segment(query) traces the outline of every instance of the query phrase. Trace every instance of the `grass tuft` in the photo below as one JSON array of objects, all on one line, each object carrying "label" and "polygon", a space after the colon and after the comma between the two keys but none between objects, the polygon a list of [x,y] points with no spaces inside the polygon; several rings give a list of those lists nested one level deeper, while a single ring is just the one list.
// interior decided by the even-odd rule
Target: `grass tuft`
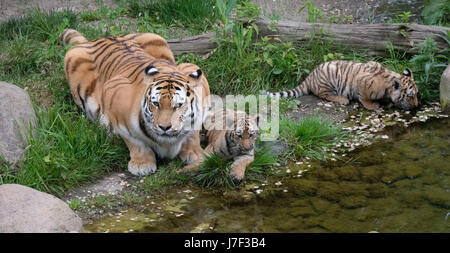
[{"label": "grass tuft", "polygon": [[[237,188],[239,185],[235,183],[230,175],[232,161],[223,158],[215,154],[206,157],[204,161],[200,166],[199,170],[193,178],[194,182],[206,188],[213,187],[218,187]],[[255,180],[262,176],[271,174],[271,166],[277,162],[278,156],[279,155],[271,153],[268,147],[265,147],[255,152],[255,159],[251,164],[247,166],[244,180]]]},{"label": "grass tuft", "polygon": [[303,118],[299,123],[288,119],[281,120],[280,125],[280,130],[281,138],[287,141],[292,148],[289,155],[292,155],[298,158],[307,156],[312,159],[324,160],[328,157],[324,147],[331,147],[336,143],[346,137],[346,133],[332,120],[321,117],[321,116],[314,115]]}]

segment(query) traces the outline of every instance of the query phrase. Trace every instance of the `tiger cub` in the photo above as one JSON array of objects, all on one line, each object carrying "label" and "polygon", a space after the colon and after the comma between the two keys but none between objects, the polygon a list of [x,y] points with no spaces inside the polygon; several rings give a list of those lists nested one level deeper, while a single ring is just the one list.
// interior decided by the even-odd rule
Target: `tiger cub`
[{"label": "tiger cub", "polygon": [[[230,176],[237,181],[243,180],[246,168],[254,159],[254,150],[255,142],[259,135],[258,126],[259,116],[255,116],[251,117],[242,111],[224,110],[213,112],[209,112],[204,120],[201,136],[202,141],[208,141],[205,150],[206,155],[216,154],[226,159],[233,159],[234,161],[231,166]],[[200,163],[189,165],[191,169],[199,164]]]},{"label": "tiger cub", "polygon": [[271,93],[263,90],[260,94],[266,94],[272,97],[297,97],[311,93],[323,99],[347,105],[352,100],[358,100],[367,110],[375,110],[379,108],[379,104],[376,100],[389,99],[398,107],[405,110],[408,110],[418,106],[417,89],[412,73],[409,69],[405,69],[402,75],[392,71],[373,61],[366,63],[362,63],[350,61],[335,60],[323,63],[314,69],[304,81],[294,89],[275,93]]}]

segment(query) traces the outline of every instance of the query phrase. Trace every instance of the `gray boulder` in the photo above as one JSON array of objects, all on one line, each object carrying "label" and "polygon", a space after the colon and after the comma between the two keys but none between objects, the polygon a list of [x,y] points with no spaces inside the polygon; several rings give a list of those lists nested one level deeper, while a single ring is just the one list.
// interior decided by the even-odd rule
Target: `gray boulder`
[{"label": "gray boulder", "polygon": [[0,233],[54,233],[77,232],[84,232],[81,219],[75,214],[65,202],[49,194],[41,192],[25,186],[14,184],[5,184],[0,186]]},{"label": "gray boulder", "polygon": [[450,114],[450,66],[449,64],[441,76],[440,85],[440,101],[442,109],[448,114]]},{"label": "gray boulder", "polygon": [[34,127],[36,119],[34,110],[29,96],[26,91],[14,85],[3,82],[0,82],[0,156],[8,162],[14,164],[18,162],[21,158],[27,145],[25,134],[28,134],[30,130],[30,124]]}]

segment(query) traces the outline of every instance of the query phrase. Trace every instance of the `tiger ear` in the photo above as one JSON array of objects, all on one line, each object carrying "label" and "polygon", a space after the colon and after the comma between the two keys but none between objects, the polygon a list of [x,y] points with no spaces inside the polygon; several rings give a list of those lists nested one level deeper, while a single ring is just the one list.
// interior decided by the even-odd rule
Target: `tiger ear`
[{"label": "tiger ear", "polygon": [[408,68],[405,68],[405,69],[402,74],[405,76],[412,77],[413,77],[412,71]]},{"label": "tiger ear", "polygon": [[199,79],[200,78],[202,74],[202,70],[201,69],[197,69],[199,70],[192,72],[194,73],[189,74],[189,76],[195,79]]},{"label": "tiger ear", "polygon": [[151,65],[150,65],[146,67],[145,70],[144,70],[147,76],[152,76],[160,72],[158,70],[155,66]]}]

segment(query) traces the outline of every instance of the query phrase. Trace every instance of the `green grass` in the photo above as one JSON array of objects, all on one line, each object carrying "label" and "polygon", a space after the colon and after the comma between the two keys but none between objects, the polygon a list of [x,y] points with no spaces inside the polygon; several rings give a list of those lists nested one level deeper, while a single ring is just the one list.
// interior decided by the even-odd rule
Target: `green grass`
[{"label": "green grass", "polygon": [[423,10],[421,14],[424,20],[423,24],[427,25],[431,25],[450,26],[450,0],[429,0],[426,4],[426,6]]},{"label": "green grass", "polygon": [[203,29],[205,30],[212,27],[219,17],[217,10],[215,7],[216,0],[167,0],[163,1],[151,0],[133,0],[131,1],[127,1],[127,6],[130,15],[134,17],[145,16],[152,17],[153,21],[164,24],[169,26],[175,24],[185,27],[194,27],[198,29]]},{"label": "green grass", "polygon": [[188,180],[188,176],[181,174],[179,175],[175,172],[183,166],[181,159],[176,159],[171,161],[159,161],[158,166],[157,172],[149,176],[145,177],[144,181],[141,185],[141,187],[145,193],[150,193],[156,191],[164,191],[165,187],[172,185],[179,184]]},{"label": "green grass", "polygon": [[314,115],[305,117],[300,122],[296,122],[288,119],[281,120],[280,125],[280,134],[282,139],[286,141],[290,146],[290,148],[287,155],[291,157],[301,158],[308,157],[312,159],[326,160],[328,156],[328,152],[324,151],[324,147],[332,147],[333,145],[346,137],[346,133],[342,130],[340,126],[335,124],[333,120],[322,118],[324,117]]},{"label": "green grass", "polygon": [[52,106],[47,110],[36,106],[37,124],[34,133],[30,133],[29,144],[26,156],[19,170],[15,171],[11,168],[6,168],[0,172],[0,182],[4,184],[9,183],[15,183],[29,186],[38,190],[60,195],[64,192],[84,183],[92,182],[111,171],[125,168],[128,157],[127,148],[120,139],[108,137],[107,132],[100,126],[91,122],[86,118],[76,112],[64,111],[63,107]]},{"label": "green grass", "polygon": [[[203,187],[218,187],[235,188],[240,185],[235,183],[230,175],[232,161],[227,160],[215,154],[211,155],[206,157],[203,163],[199,165],[199,171],[193,177],[194,182]],[[255,158],[253,162],[247,166],[245,174],[245,180],[255,180],[266,175],[271,174],[271,166],[276,163],[278,158],[276,154],[272,153],[265,147],[255,152]]]}]

